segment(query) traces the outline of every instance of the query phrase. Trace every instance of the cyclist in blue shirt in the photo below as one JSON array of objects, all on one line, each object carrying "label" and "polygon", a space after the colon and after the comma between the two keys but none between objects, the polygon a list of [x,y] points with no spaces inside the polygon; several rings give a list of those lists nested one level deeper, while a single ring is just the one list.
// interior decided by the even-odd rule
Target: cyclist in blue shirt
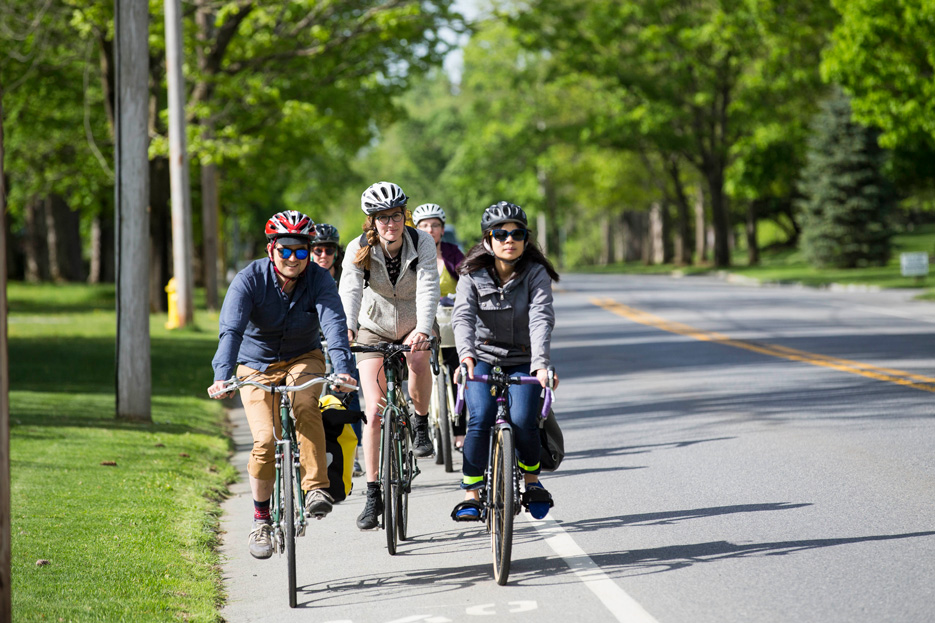
[{"label": "cyclist in blue shirt", "polygon": [[[309,261],[310,245],[315,225],[308,216],[290,209],[275,215],[266,223],[267,257],[253,262],[237,274],[230,286],[221,309],[219,344],[213,363],[215,381],[208,393],[219,391],[234,374],[268,384],[297,380],[303,373],[320,374],[325,373],[325,360],[321,349],[320,330],[327,339],[329,354],[335,370],[347,385],[357,385],[352,376],[354,370],[347,338],[347,322],[334,280],[324,269]],[[254,387],[242,387],[240,393],[254,443],[247,467],[254,501],[254,524],[248,540],[249,552],[256,558],[269,558],[273,552],[269,512],[275,473],[275,438],[274,395]],[[319,386],[293,395],[306,513],[320,517],[331,511],[333,500],[326,490],[329,484],[324,430],[318,400]],[[230,397],[230,392],[217,397]]]}]

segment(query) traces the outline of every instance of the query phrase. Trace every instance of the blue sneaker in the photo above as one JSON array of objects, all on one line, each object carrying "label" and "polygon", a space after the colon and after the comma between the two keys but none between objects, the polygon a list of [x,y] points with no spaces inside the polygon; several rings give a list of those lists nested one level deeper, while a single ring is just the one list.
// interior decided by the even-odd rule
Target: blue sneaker
[{"label": "blue sneaker", "polygon": [[538,482],[526,483],[526,489],[522,496],[522,504],[535,519],[543,519],[548,513],[550,508],[554,506],[554,502],[549,492]]}]

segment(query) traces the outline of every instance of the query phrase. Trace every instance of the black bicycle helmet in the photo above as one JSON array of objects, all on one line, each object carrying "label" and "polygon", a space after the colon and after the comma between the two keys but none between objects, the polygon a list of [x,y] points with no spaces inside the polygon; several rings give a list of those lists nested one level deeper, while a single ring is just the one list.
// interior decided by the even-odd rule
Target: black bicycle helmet
[{"label": "black bicycle helmet", "polygon": [[361,202],[361,207],[364,213],[369,216],[382,211],[398,207],[405,208],[408,202],[408,197],[397,184],[383,181],[373,184],[362,193]]},{"label": "black bicycle helmet", "polygon": [[319,223],[315,225],[315,231],[311,241],[312,244],[331,244],[338,245],[340,240],[339,231],[332,225],[324,223]]},{"label": "black bicycle helmet", "polygon": [[485,233],[491,230],[497,225],[512,222],[527,227],[527,216],[521,207],[512,203],[505,201],[501,201],[488,207],[484,212],[482,216],[481,223],[482,231]]}]

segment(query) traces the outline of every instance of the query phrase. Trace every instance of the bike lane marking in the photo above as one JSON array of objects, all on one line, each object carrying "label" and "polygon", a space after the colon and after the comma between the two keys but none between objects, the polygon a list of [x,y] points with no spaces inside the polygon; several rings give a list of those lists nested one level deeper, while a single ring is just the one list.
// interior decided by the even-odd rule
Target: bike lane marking
[{"label": "bike lane marking", "polygon": [[550,517],[540,520],[530,519],[524,512],[522,516],[533,525],[556,554],[561,557],[582,583],[597,596],[603,604],[620,623],[659,623],[642,606],[611,579],[581,548],[556,520]]},{"label": "bike lane marking", "polygon": [[772,344],[760,343],[734,339],[720,333],[702,330],[677,322],[668,321],[660,317],[609,299],[590,298],[590,303],[637,323],[693,338],[702,341],[712,342],[743,349],[762,354],[823,367],[909,387],[920,390],[935,393],[935,378],[836,357],[808,352]]}]

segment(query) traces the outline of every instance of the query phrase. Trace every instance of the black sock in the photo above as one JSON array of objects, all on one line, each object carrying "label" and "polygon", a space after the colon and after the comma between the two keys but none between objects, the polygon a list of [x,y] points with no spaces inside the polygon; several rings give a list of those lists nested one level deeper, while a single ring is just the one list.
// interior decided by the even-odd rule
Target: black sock
[{"label": "black sock", "polygon": [[379,482],[375,481],[371,482],[368,482],[367,485],[368,492],[373,491],[379,491],[380,487],[380,486]]},{"label": "black sock", "polygon": [[423,415],[415,414],[414,420],[416,428],[424,428],[428,426],[428,415]]}]

